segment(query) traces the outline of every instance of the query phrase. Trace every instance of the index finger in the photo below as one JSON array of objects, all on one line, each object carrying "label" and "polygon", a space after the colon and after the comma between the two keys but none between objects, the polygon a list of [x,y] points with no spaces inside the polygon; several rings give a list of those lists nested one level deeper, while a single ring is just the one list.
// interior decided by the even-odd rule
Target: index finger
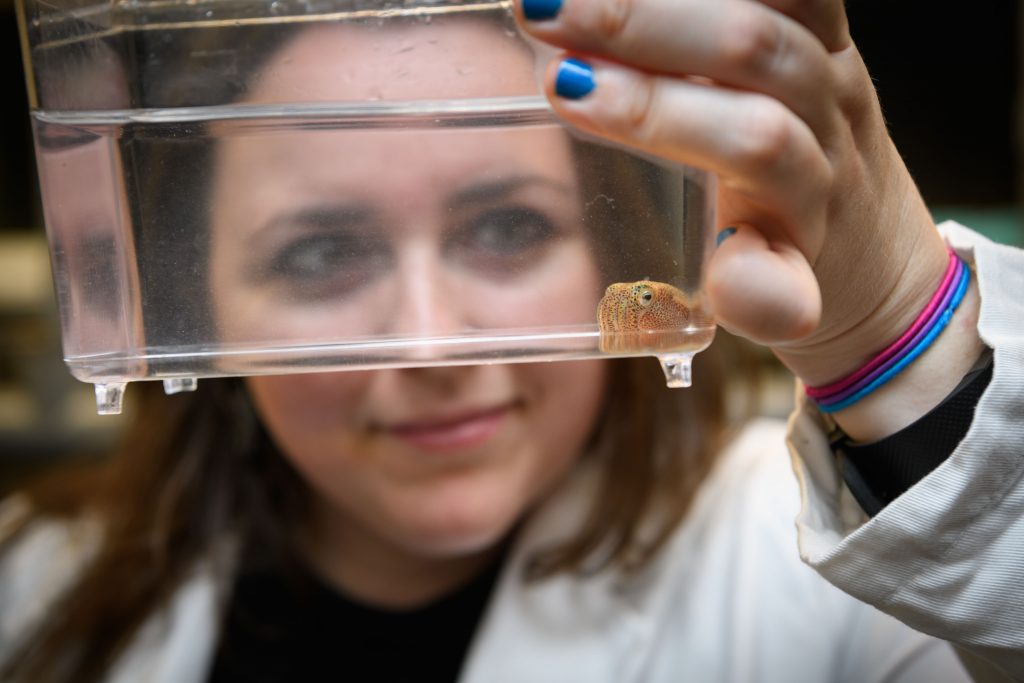
[{"label": "index finger", "polygon": [[684,78],[699,77],[737,89],[761,93],[780,100],[806,122],[825,145],[837,128],[839,120],[835,99],[828,96],[838,87],[837,72],[823,44],[800,23],[764,4],[747,0],[521,0],[522,13],[529,19],[525,28],[538,38],[578,54],[597,56],[652,73]]},{"label": "index finger", "polygon": [[[794,20],[805,28],[819,40],[828,52],[833,53],[848,48],[852,43],[843,0],[744,0],[766,6]],[[526,19],[535,21],[553,18],[561,7],[563,0],[521,0],[522,14]],[[614,23],[618,17],[626,16],[632,13],[636,0],[614,0],[607,21]]]}]

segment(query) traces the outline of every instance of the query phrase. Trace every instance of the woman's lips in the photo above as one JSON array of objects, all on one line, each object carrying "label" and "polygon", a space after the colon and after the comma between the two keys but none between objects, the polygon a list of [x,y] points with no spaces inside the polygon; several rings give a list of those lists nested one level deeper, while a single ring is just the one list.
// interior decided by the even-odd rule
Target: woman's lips
[{"label": "woman's lips", "polygon": [[441,451],[468,448],[484,443],[498,431],[510,411],[510,406],[506,405],[495,408],[469,412],[442,418],[399,424],[388,427],[384,430],[397,438],[423,450]]}]

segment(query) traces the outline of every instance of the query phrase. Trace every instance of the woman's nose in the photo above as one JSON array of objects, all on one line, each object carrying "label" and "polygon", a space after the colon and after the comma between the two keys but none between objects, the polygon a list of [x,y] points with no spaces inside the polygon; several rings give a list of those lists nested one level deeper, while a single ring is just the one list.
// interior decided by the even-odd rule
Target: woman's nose
[{"label": "woman's nose", "polygon": [[468,298],[472,294],[460,279],[457,273],[446,267],[438,246],[425,240],[407,243],[400,253],[397,265],[397,298],[388,332],[403,337],[417,337],[436,338],[465,332],[471,325],[466,316]]}]

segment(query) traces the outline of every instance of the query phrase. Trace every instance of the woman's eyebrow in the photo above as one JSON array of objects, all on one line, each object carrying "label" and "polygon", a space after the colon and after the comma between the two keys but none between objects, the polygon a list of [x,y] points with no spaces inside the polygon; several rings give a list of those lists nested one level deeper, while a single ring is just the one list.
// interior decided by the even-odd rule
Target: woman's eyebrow
[{"label": "woman's eyebrow", "polygon": [[258,240],[271,238],[276,231],[286,227],[310,229],[337,226],[348,226],[365,224],[371,219],[373,212],[367,205],[356,203],[332,203],[308,206],[279,213],[272,217],[255,232],[254,238]]},{"label": "woman's eyebrow", "polygon": [[540,175],[528,175],[477,183],[460,189],[452,195],[448,205],[451,210],[474,205],[492,203],[502,199],[513,193],[526,187],[539,185],[552,189],[561,194],[568,196],[573,196],[575,191],[571,184]]}]

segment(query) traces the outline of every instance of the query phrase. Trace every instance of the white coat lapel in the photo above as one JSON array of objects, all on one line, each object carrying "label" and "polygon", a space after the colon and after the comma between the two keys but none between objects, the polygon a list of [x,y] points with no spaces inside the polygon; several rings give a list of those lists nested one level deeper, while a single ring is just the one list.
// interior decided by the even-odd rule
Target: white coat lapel
[{"label": "white coat lapel", "polygon": [[655,630],[653,610],[642,607],[657,604],[636,593],[648,591],[637,581],[625,581],[612,571],[585,578],[562,575],[528,585],[523,579],[524,562],[538,549],[567,536],[585,515],[596,483],[595,471],[583,471],[570,478],[568,486],[555,494],[531,519],[523,530],[504,569],[459,679],[464,683],[494,683],[532,681],[627,683],[641,678]]},{"label": "white coat lapel", "polygon": [[119,658],[106,680],[107,683],[199,683],[206,679],[215,647],[218,641],[220,592],[212,567],[208,565],[198,571],[176,591],[166,609],[158,610],[144,623],[123,655]]}]

